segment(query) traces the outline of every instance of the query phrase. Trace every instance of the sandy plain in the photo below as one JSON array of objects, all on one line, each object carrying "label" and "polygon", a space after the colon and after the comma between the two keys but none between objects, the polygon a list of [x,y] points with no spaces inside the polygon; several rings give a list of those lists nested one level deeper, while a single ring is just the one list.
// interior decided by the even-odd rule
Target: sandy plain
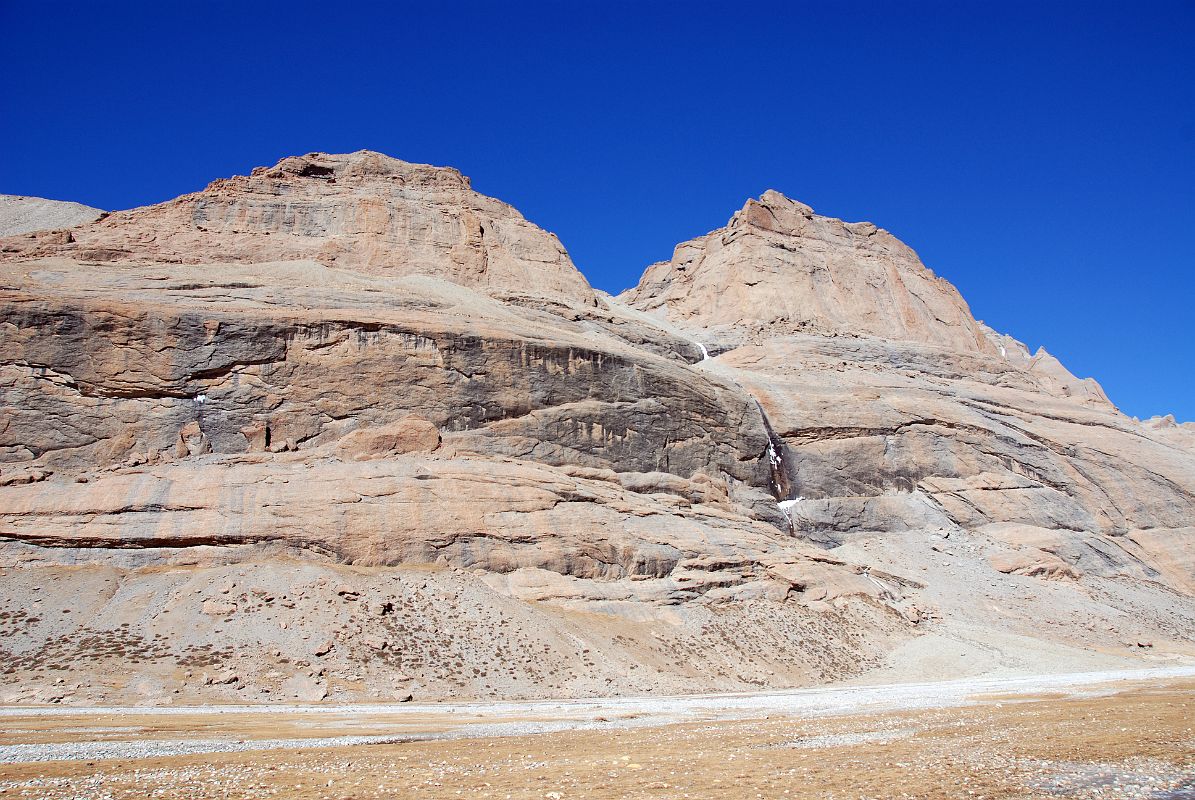
[{"label": "sandy plain", "polygon": [[168,709],[2,709],[0,797],[45,798],[410,798],[570,798],[1147,798],[1151,800],[1195,799],[1195,670],[1176,669],[878,687],[844,687],[779,694],[486,705]]}]

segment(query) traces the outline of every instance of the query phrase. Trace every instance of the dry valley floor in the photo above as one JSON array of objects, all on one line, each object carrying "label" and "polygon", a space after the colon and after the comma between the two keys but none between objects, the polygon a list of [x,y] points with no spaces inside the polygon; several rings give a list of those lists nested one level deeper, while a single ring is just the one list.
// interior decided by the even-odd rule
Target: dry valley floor
[{"label": "dry valley floor", "polygon": [[[277,748],[157,757],[7,763],[0,766],[2,797],[73,798],[419,798],[713,798],[1142,798],[1172,800],[1195,799],[1195,677],[1172,672],[1093,683],[1099,676],[994,682],[948,682],[910,687],[845,688],[777,695],[679,700],[610,701],[608,709],[589,702],[499,707],[495,716],[515,730],[553,730],[541,735],[496,735],[482,706],[414,709],[401,726],[396,710],[328,711],[171,710],[117,717],[92,711],[7,709],[0,751],[10,762],[21,749],[123,738],[135,727],[140,742],[172,742],[189,729],[194,741],[239,739],[241,746]],[[389,731],[391,743],[312,747],[278,743],[277,735],[323,741],[332,734],[384,736]],[[432,741],[421,736],[460,736]]]}]

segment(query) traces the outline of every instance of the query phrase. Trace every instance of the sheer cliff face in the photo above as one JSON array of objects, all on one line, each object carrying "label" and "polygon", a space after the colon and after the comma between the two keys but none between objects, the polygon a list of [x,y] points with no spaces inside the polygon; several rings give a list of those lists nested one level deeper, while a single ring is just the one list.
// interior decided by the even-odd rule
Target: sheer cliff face
[{"label": "sheer cliff face", "polygon": [[556,240],[504,204],[472,192],[459,172],[358,153],[296,157],[168,203],[0,240],[0,596],[0,660],[14,667],[0,700],[44,700],[67,663],[75,702],[173,697],[187,701],[234,700],[266,688],[270,699],[535,696],[792,686],[887,669],[902,677],[969,674],[995,658],[1004,669],[1128,664],[1127,639],[1180,655],[1195,648],[1195,457],[1180,426],[1129,420],[1058,362],[974,321],[957,292],[885,231],[821,217],[773,192],[747,204],[724,229],[679,246],[672,262],[651,267],[637,288],[616,299],[592,292]]},{"label": "sheer cliff face", "polygon": [[678,322],[708,328],[728,326],[772,333],[798,332],[871,336],[931,344],[972,352],[992,349],[956,288],[923,266],[913,251],[889,233],[868,222],[850,223],[814,214],[809,207],[769,190],[757,200],[749,200],[725,227],[677,246],[671,261],[649,266],[638,286],[620,296],[628,304],[644,311],[657,311]]},{"label": "sheer cliff face", "polygon": [[250,175],[218,180],[202,191],[158,205],[111,214],[99,222],[74,229],[69,236],[54,232],[0,244],[0,253],[23,258],[55,255],[106,263],[260,263],[307,259],[329,266],[379,276],[430,275],[489,293],[543,296],[593,304],[593,293],[555,236],[536,227],[508,205],[470,190],[469,180],[454,169],[407,163],[378,153],[363,151],[346,155],[312,154],[284,159],[272,168],[258,167]]}]

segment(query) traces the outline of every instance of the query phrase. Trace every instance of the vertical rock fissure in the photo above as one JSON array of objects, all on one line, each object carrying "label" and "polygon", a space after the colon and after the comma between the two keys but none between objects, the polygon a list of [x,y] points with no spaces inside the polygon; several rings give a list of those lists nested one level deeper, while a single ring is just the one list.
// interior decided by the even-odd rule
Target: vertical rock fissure
[{"label": "vertical rock fissure", "polygon": [[[769,488],[785,520],[790,534],[796,534],[792,516],[792,508],[804,498],[795,496],[795,483],[788,469],[787,446],[781,437],[776,434],[758,398],[732,375],[729,379],[754,402],[769,442],[766,451],[770,475]],[[690,338],[691,342],[698,347],[702,355],[701,362],[709,361],[711,357],[706,346],[695,338]]]},{"label": "vertical rock fissure", "polygon": [[795,487],[789,472],[786,458],[787,447],[783,440],[774,431],[760,402],[752,396],[758,411],[769,442],[767,452],[771,477],[770,487],[779,507],[788,521],[790,533],[794,532],[790,511],[795,502],[793,498]]}]

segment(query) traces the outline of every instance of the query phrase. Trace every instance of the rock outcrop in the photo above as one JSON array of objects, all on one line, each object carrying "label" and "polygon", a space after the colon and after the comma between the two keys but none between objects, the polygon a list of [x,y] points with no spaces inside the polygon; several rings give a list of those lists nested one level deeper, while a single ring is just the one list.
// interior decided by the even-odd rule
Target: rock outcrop
[{"label": "rock outcrop", "polygon": [[[873,226],[825,219],[771,191],[736,214],[725,228],[678,247],[671,263],[651,266],[638,286],[619,298],[703,343],[716,357],[702,364],[705,371],[726,376],[759,400],[776,437],[779,497],[796,535],[897,573],[918,574],[938,552],[951,551],[950,572],[968,571],[980,582],[986,565],[1004,574],[1134,583],[1190,593],[1191,519],[1195,518],[1195,464],[1181,427],[1162,419],[1143,424],[1117,412],[1094,379],[1079,380],[1043,349],[1032,355],[1024,345],[975,321],[952,287],[923,268],[909,249]],[[955,621],[976,615],[975,599],[953,580],[931,581],[927,592]],[[971,560],[988,553],[987,565]],[[959,597],[943,589],[958,585]]]},{"label": "rock outcrop", "polygon": [[103,263],[254,264],[308,259],[324,265],[379,276],[431,275],[457,284],[499,294],[538,295],[593,304],[592,291],[556,237],[531,224],[510,206],[472,191],[468,179],[454,169],[407,163],[368,150],[346,155],[312,154],[284,159],[272,168],[257,168],[249,175],[217,180],[203,190],[162,204],[107,215],[103,220],[74,231],[67,241],[52,233],[34,234],[31,241],[0,243],[0,252],[18,253],[22,258],[56,255]]},{"label": "rock outcrop", "polygon": [[677,246],[671,261],[649,266],[638,286],[621,296],[628,304],[680,323],[715,330],[726,328],[739,332],[802,333],[865,335],[944,346],[967,353],[992,349],[956,288],[923,266],[913,251],[889,233],[870,223],[848,223],[814,214],[811,208],[770,190],[756,200],[749,200],[724,228]]},{"label": "rock outcrop", "polygon": [[443,697],[536,696],[790,686],[867,673],[912,675],[1131,663],[1120,642],[1148,636],[1153,659],[1193,653],[1195,456],[1174,421],[1137,422],[1118,413],[1095,384],[975,321],[957,292],[887,232],[825,218],[771,191],[748,205],[724,228],[685,245],[619,299],[592,291],[557,241],[502,203],[474,193],[459,173],[364,153],[296,157],[160,205],[110,215],[62,234],[33,233],[0,241],[0,535],[3,701],[28,699],[65,669],[90,678],[68,694],[71,701]]},{"label": "rock outcrop", "polygon": [[[803,206],[770,192],[734,216],[726,228],[679,247],[672,264],[653,267],[623,299],[636,307],[695,327],[723,352],[716,362],[759,399],[785,449],[781,454],[790,501],[800,497],[800,524],[831,536],[863,527],[956,524],[968,529],[1009,522],[1121,537],[1134,529],[1183,528],[1195,513],[1195,475],[1189,455],[1160,443],[1151,428],[1119,414],[1093,379],[1079,380],[1043,349],[1031,357],[1025,346],[974,321],[953,288],[921,267],[909,249],[872,226],[819,218]],[[747,292],[762,290],[759,303],[740,302],[739,320],[730,320],[724,309],[692,299],[723,296],[744,285]],[[861,285],[868,294],[842,300]],[[800,309],[799,321],[782,309]]]}]

